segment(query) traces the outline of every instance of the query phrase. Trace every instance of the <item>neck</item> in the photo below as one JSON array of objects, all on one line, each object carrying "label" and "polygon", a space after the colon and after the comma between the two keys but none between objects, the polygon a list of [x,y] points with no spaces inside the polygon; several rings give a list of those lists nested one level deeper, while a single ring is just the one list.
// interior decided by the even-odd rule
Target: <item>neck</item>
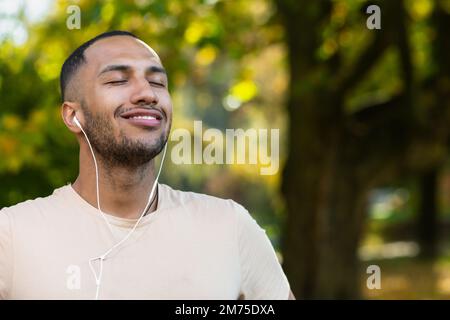
[{"label": "neck", "polygon": [[[148,202],[151,190],[155,180],[154,159],[151,161],[137,168],[121,167],[113,167],[105,166],[103,161],[97,155],[97,161],[99,177],[99,188],[100,208],[105,213],[122,218],[135,219],[139,218]],[[80,170],[79,175],[76,180],[72,185],[75,191],[83,198],[94,207],[98,209],[97,200],[95,165],[91,155],[80,151]],[[156,210],[157,204],[157,199],[151,205],[146,212],[146,215]],[[156,188],[152,198],[156,196]]]}]

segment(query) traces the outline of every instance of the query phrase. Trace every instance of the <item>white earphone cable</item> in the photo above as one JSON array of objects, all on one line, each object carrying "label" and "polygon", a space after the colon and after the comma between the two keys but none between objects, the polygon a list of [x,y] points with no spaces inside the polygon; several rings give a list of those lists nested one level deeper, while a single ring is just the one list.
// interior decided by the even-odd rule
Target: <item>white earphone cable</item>
[{"label": "white earphone cable", "polygon": [[106,217],[106,216],[101,209],[100,204],[99,196],[98,169],[96,158],[92,147],[86,133],[85,132],[81,125],[78,123],[79,128],[80,128],[85,136],[92,155],[93,157],[95,167],[96,175],[96,193],[98,210],[100,211],[102,216],[106,223],[112,235],[114,236],[114,233],[110,224]]},{"label": "white earphone cable", "polygon": [[[136,228],[148,209],[148,206],[152,203],[152,199],[156,189],[164,161],[167,149],[167,143],[166,141],[164,148],[160,166],[156,177],[151,190],[148,201],[144,209],[139,218],[132,229],[124,238],[109,249],[103,254],[97,257],[89,259],[89,266],[94,276],[96,284],[96,291],[95,300],[98,300],[100,287],[103,273],[103,262],[106,258],[112,251],[123,243],[129,238]],[[98,168],[96,158],[94,152],[87,135],[80,124],[78,122],[78,125],[82,131],[85,136],[91,151],[94,161],[96,173],[96,186],[97,202],[98,208],[102,215],[112,235],[114,236],[114,233],[110,224],[106,216],[101,209],[100,204],[99,188],[98,177]],[[99,272],[98,277],[92,264],[96,260],[100,260]]]}]

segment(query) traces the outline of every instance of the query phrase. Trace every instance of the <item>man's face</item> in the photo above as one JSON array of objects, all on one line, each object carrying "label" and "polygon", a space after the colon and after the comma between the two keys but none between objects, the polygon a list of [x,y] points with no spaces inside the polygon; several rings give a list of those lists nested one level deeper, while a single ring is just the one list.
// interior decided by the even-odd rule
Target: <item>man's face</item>
[{"label": "man's face", "polygon": [[84,128],[93,147],[99,154],[106,165],[128,167],[136,167],[147,163],[160,153],[169,135],[172,117],[172,106],[168,86],[167,76],[159,59],[152,49],[139,40],[128,36],[114,36],[97,41],[85,51],[86,62],[80,70],[80,83],[84,98],[81,102],[84,119]]}]

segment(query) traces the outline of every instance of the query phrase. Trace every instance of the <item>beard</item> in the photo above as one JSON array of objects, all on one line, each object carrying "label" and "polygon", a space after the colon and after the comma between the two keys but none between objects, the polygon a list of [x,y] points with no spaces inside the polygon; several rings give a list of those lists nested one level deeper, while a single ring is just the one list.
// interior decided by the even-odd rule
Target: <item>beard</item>
[{"label": "beard", "polygon": [[82,103],[82,109],[85,115],[85,122],[84,129],[88,137],[92,147],[100,157],[105,167],[110,168],[117,167],[136,168],[150,163],[163,149],[168,139],[168,132],[170,129],[166,132],[162,132],[160,136],[155,141],[151,142],[130,139],[121,129],[118,140],[115,139],[113,127],[111,123],[107,118],[100,115],[91,113],[88,107]]}]

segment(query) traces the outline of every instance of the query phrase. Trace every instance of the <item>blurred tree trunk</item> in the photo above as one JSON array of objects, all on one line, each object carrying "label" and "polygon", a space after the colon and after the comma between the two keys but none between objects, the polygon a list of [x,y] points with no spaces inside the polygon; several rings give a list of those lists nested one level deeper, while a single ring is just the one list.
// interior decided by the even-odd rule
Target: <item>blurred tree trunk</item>
[{"label": "blurred tree trunk", "polygon": [[[436,172],[448,154],[450,139],[450,46],[447,33],[450,28],[449,14],[440,2],[435,3],[432,19],[436,39],[432,43],[434,71],[427,80],[419,84],[415,83],[404,8],[401,0],[377,1],[382,9],[382,30],[374,31],[373,40],[355,61],[353,67],[344,70],[340,63],[339,50],[325,62],[316,57],[322,41],[323,26],[329,23],[332,2],[327,0],[308,1],[274,0],[284,25],[289,65],[290,82],[287,107],[289,122],[289,152],[283,172],[282,190],[288,210],[283,242],[284,267],[289,277],[294,294],[299,298],[359,298],[357,249],[364,228],[366,198],[370,189],[398,178],[413,175],[423,175],[423,219],[422,241],[431,243],[436,232],[432,231],[436,216],[435,194]],[[354,113],[345,112],[343,106],[344,97],[352,87],[362,80],[388,47],[398,51],[403,90],[389,100],[360,108]]]},{"label": "blurred tree trunk", "polygon": [[420,184],[421,204],[417,221],[418,237],[420,249],[420,257],[427,259],[432,259],[436,258],[437,251],[438,227],[437,193],[438,173],[438,169],[434,168],[421,175]]},{"label": "blurred tree trunk", "polygon": [[[282,191],[286,201],[288,212],[283,241],[284,267],[289,277],[294,294],[299,298],[349,299],[359,297],[359,272],[357,250],[365,222],[365,206],[368,190],[384,179],[399,171],[410,135],[411,111],[412,74],[406,30],[403,24],[404,14],[402,4],[399,0],[383,2],[383,29],[376,31],[373,41],[355,62],[352,70],[341,70],[339,51],[326,62],[317,60],[317,52],[322,42],[322,26],[329,22],[332,2],[327,0],[303,1],[276,0],[277,8],[284,24],[288,54],[290,83],[287,107],[289,119],[289,152],[283,173]],[[361,80],[377,61],[387,47],[395,42],[401,56],[405,90],[402,94],[382,103],[369,106],[354,114],[347,114],[343,107],[343,99],[348,90]]]},{"label": "blurred tree trunk", "polygon": [[[448,41],[448,30],[450,30],[450,15],[443,7],[443,3],[438,1],[436,5],[431,19],[433,28],[435,31],[435,37],[432,47],[432,57],[436,67],[434,72],[425,80],[423,85],[424,95],[432,98],[427,106],[428,110],[428,123],[435,129],[431,138],[435,141],[442,141],[442,144],[448,148],[450,144],[448,132],[449,123],[450,75],[450,41]],[[444,162],[444,160],[429,168],[420,175],[420,182],[421,204],[417,220],[417,232],[418,240],[421,250],[420,254],[422,258],[431,259],[436,258],[438,252],[439,226],[437,198],[438,188],[438,173]]]}]

